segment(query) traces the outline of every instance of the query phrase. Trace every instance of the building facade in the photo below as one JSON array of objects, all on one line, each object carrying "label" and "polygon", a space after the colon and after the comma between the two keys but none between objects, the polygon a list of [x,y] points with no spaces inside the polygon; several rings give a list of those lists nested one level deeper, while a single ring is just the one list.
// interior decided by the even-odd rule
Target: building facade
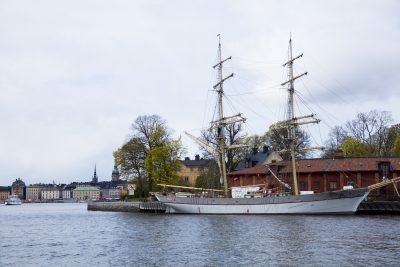
[{"label": "building facade", "polygon": [[100,190],[98,187],[90,186],[77,186],[73,191],[73,198],[77,199],[78,200],[96,200],[100,199]]},{"label": "building facade", "polygon": [[279,153],[272,151],[269,147],[264,145],[261,150],[256,149],[258,148],[253,148],[251,153],[247,154],[244,159],[239,162],[235,169],[236,170],[240,170],[246,168],[250,168],[258,166],[272,163],[281,161],[283,160]]},{"label": "building facade", "polygon": [[120,189],[116,187],[112,187],[114,188],[107,188],[101,189],[101,198],[104,199],[114,199],[112,200],[120,199],[121,194],[120,193]]},{"label": "building facade", "polygon": [[62,192],[62,197],[63,199],[67,199],[72,198],[72,195],[71,190],[67,189],[63,189]]},{"label": "building facade", "polygon": [[25,199],[25,183],[19,178],[12,183],[11,190],[12,190],[11,193],[18,196],[21,199]]},{"label": "building facade", "polygon": [[0,201],[2,202],[8,198],[10,194],[10,188],[5,186],[0,186]]},{"label": "building facade", "polygon": [[41,192],[44,187],[45,189],[45,186],[43,185],[30,185],[26,187],[26,200],[32,202],[38,201],[41,200]]},{"label": "building facade", "polygon": [[60,197],[60,189],[56,187],[46,187],[41,190],[41,200],[45,201],[48,200],[55,199],[59,199]]},{"label": "building facade", "polygon": [[196,181],[199,176],[200,176],[202,172],[205,172],[209,170],[211,166],[214,162],[215,161],[207,159],[203,159],[198,155],[196,155],[194,160],[190,160],[190,158],[186,156],[185,160],[180,160],[180,170],[178,171],[178,175],[182,177],[187,185],[191,186],[195,186]]},{"label": "building facade", "polygon": [[[343,157],[339,157],[332,159],[312,159],[296,160],[299,191],[313,191],[316,193],[339,190],[348,185],[352,185],[355,187],[365,187],[379,182],[386,178],[394,178],[400,176],[400,157],[356,157],[350,158]],[[239,170],[229,174],[229,186],[233,187],[262,184],[270,184],[280,186],[280,184],[271,172],[278,176],[283,182],[293,185],[291,165],[287,162],[280,162]],[[370,192],[370,198],[385,200],[390,200],[399,198],[393,185],[392,185]]]}]

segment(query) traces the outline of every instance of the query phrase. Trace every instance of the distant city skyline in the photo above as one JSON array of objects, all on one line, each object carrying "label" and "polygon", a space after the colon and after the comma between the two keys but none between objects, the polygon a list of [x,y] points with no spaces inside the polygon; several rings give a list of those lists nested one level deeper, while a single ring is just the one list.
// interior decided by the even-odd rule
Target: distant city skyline
[{"label": "distant city skyline", "polygon": [[308,71],[308,75],[297,82],[296,87],[300,95],[323,122],[311,132],[314,145],[321,145],[332,127],[352,119],[358,112],[367,112],[374,109],[391,111],[395,122],[400,122],[400,96],[398,92],[400,60],[400,1],[388,0],[383,3],[376,1],[260,1],[112,1],[18,1],[4,0],[0,5],[0,115],[3,127],[0,133],[0,185],[8,185],[19,177],[29,184],[44,182],[68,183],[78,179],[90,181],[96,163],[99,181],[110,180],[114,164],[112,153],[128,139],[131,133],[130,126],[139,115],[157,114],[166,120],[175,137],[181,136],[183,145],[187,147],[187,156],[193,157],[201,151],[183,132],[188,131],[195,135],[208,126],[214,106],[214,93],[212,89],[217,73],[212,69],[217,57],[217,34],[221,34],[223,57],[232,56],[232,60],[225,67],[224,74],[236,73],[225,85],[227,114],[241,112],[247,119],[246,133],[251,134],[263,134],[270,125],[285,116],[286,91],[280,85],[286,78],[282,65],[286,61],[289,35],[293,37],[294,55],[305,53],[295,66],[295,74]]}]

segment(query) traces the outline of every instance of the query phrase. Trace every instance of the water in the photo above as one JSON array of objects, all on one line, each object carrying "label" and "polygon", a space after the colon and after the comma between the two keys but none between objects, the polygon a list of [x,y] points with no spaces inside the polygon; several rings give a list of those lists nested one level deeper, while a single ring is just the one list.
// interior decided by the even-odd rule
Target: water
[{"label": "water", "polygon": [[19,206],[8,206],[0,205],[0,266],[273,266],[277,265],[284,266],[400,266],[400,216],[269,216],[259,215],[252,216],[186,215],[165,215],[86,211],[86,204],[26,204]]}]

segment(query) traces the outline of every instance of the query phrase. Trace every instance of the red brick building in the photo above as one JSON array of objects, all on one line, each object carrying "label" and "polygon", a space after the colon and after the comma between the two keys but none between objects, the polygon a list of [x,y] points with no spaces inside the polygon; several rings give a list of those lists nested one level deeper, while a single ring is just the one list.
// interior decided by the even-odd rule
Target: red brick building
[{"label": "red brick building", "polygon": [[[344,185],[352,184],[356,187],[365,187],[372,184],[377,183],[383,179],[383,177],[390,178],[398,177],[400,174],[400,157],[356,157],[350,158],[342,157],[338,157],[333,159],[311,159],[297,160],[298,183],[300,191],[310,191],[319,192],[332,191],[342,189]],[[282,161],[276,163],[250,168],[246,168],[229,174],[229,186],[243,186],[269,183],[279,185],[277,181],[268,170],[269,168],[282,180],[292,185],[291,171],[291,163]],[[398,197],[392,185],[371,192],[370,196],[375,198],[386,199],[393,199]]]}]

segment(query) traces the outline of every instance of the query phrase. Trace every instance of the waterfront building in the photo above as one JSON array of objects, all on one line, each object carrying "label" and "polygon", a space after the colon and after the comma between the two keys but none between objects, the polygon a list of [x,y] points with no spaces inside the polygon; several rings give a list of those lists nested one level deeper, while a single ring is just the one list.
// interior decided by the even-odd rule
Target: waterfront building
[{"label": "waterfront building", "polygon": [[10,194],[10,187],[2,186],[0,186],[0,201],[2,202],[8,198]]},{"label": "waterfront building", "polygon": [[64,199],[68,199],[73,198],[73,194],[72,193],[73,189],[77,188],[75,187],[77,186],[73,183],[68,185],[63,185],[62,188],[61,193],[61,197]]},{"label": "waterfront building", "polygon": [[121,193],[120,194],[120,189],[116,187],[111,187],[113,188],[105,188],[101,189],[101,198],[104,199],[120,199]]},{"label": "waterfront building", "polygon": [[44,184],[33,184],[35,185],[30,185],[26,187],[26,200],[28,201],[32,201],[32,202],[41,200],[41,193],[42,189],[46,187]]},{"label": "waterfront building", "polygon": [[[297,167],[299,190],[304,191],[313,191],[317,193],[342,189],[345,185],[352,185],[355,187],[365,187],[379,182],[386,178],[394,178],[400,176],[400,157],[355,157],[349,158],[339,154],[332,158],[300,159],[296,161]],[[229,186],[233,187],[254,185],[269,184],[279,185],[279,183],[273,175],[271,171],[283,181],[291,184],[291,164],[285,160],[279,162],[243,169],[229,173]],[[398,198],[395,188],[391,185],[370,192],[369,199],[390,200]]]},{"label": "waterfront building", "polygon": [[41,200],[59,199],[60,197],[60,189],[56,187],[46,187],[41,190]]},{"label": "waterfront building", "polygon": [[11,189],[11,193],[18,196],[21,199],[25,199],[25,183],[19,178],[12,183]]},{"label": "waterfront building", "polygon": [[71,198],[72,194],[71,195],[71,190],[67,189],[63,189],[62,192],[62,198],[65,199]]},{"label": "waterfront building", "polygon": [[116,182],[119,181],[120,177],[120,174],[117,166],[115,165],[113,170],[112,173],[112,181]]},{"label": "waterfront building", "polygon": [[73,198],[77,199],[78,200],[95,200],[100,199],[100,190],[98,187],[92,186],[77,186],[73,191]]},{"label": "waterfront building", "polygon": [[200,158],[200,156],[195,154],[195,158],[196,159],[192,160],[188,157],[185,158],[185,160],[180,160],[180,170],[178,171],[178,175],[182,177],[187,185],[194,186],[198,177],[200,176],[202,172],[206,172],[210,169],[211,165],[215,163],[213,160],[206,159]]},{"label": "waterfront building", "polygon": [[261,151],[258,150],[258,148],[253,148],[251,153],[247,154],[244,159],[239,162],[235,169],[236,170],[241,170],[241,169],[254,167],[271,163],[276,162],[282,161],[283,160],[279,153],[270,150],[269,146],[264,145]]}]

